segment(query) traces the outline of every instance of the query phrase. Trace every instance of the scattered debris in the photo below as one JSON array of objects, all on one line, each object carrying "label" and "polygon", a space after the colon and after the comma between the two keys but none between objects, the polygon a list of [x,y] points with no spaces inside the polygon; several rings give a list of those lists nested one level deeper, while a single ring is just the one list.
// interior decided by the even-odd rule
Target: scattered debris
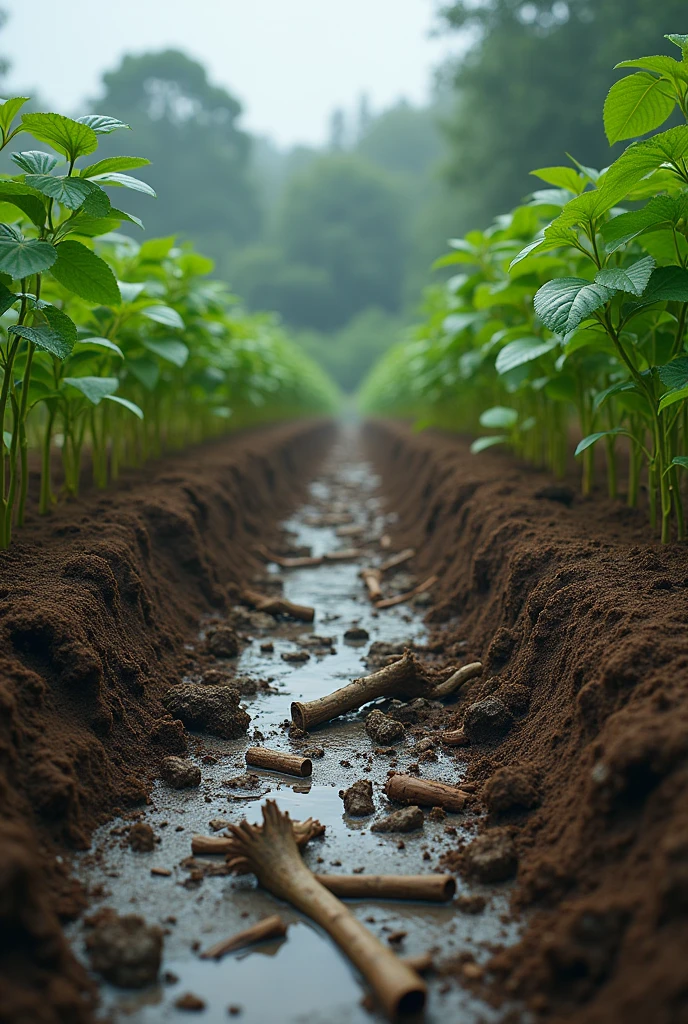
[{"label": "scattered debris", "polygon": [[372,815],[375,811],[375,806],[373,800],[373,791],[372,782],[364,779],[354,782],[348,789],[339,791],[339,795],[344,803],[345,812],[350,815],[362,817]]},{"label": "scattered debris", "polygon": [[159,927],[146,924],[143,918],[135,914],[120,916],[113,910],[105,909],[98,914],[93,924],[93,930],[86,936],[86,947],[93,970],[118,987],[138,989],[154,983],[157,978],[162,957],[163,933]]},{"label": "scattered debris", "polygon": [[198,1012],[205,1010],[206,1004],[204,1000],[193,993],[187,992],[176,999],[174,1004],[175,1008],[185,1011]]},{"label": "scattered debris", "polygon": [[441,741],[444,745],[455,747],[464,746],[468,746],[470,742],[464,729],[462,728],[456,730],[446,730],[441,735]]},{"label": "scattered debris", "polygon": [[309,777],[312,773],[312,763],[309,758],[259,747],[251,747],[246,751],[245,758],[248,765],[300,777]]},{"label": "scattered debris", "polygon": [[181,683],[171,687],[163,697],[163,704],[169,712],[179,718],[187,728],[200,730],[225,739],[237,739],[246,732],[251,720],[247,712],[239,707],[240,695],[238,689],[232,686],[217,685],[213,686],[198,686],[193,684]]},{"label": "scattered debris", "polygon": [[411,805],[395,811],[371,826],[371,831],[378,833],[407,833],[421,829],[424,825],[424,815],[420,807],[416,805]]},{"label": "scattered debris", "polygon": [[484,883],[494,883],[508,880],[517,873],[518,860],[513,838],[507,829],[495,828],[484,833],[470,843],[464,852],[464,865],[466,873]]},{"label": "scattered debris", "polygon": [[361,571],[360,575],[366,587],[370,600],[376,602],[382,598],[381,579],[381,573],[380,569],[372,568],[366,568]]},{"label": "scattered debris", "polygon": [[151,852],[155,849],[156,841],[155,833],[149,824],[142,822],[137,822],[131,828],[129,832],[129,846],[133,851],[142,853]]},{"label": "scattered debris", "polygon": [[222,785],[230,788],[252,790],[260,788],[260,777],[253,773],[246,773],[223,781]]},{"label": "scattered debris", "polygon": [[395,719],[389,717],[378,710],[374,710],[366,717],[365,728],[367,733],[375,743],[381,746],[389,746],[401,740],[405,734],[405,728],[403,724]]},{"label": "scattered debris", "polygon": [[172,871],[169,869],[161,867],[153,867],[150,872],[152,876],[168,877],[172,877]]},{"label": "scattered debris", "polygon": [[385,573],[406,563],[414,558],[416,553],[415,549],[411,548],[407,548],[397,554],[392,556],[380,565],[379,568],[379,573]]},{"label": "scattered debris", "polygon": [[344,640],[350,642],[367,641],[369,638],[369,634],[367,630],[358,626],[353,626],[346,630],[344,634]]},{"label": "scattered debris", "polygon": [[227,939],[217,943],[199,955],[204,959],[221,959],[224,955],[252,944],[283,937],[287,934],[288,926],[279,915],[272,915]]},{"label": "scattered debris", "polygon": [[464,731],[470,742],[478,744],[498,741],[508,733],[514,722],[513,716],[506,705],[498,698],[490,696],[471,705],[467,708],[464,718]]},{"label": "scattered debris", "polygon": [[178,756],[170,755],[162,760],[160,767],[160,777],[171,786],[176,789],[190,788],[199,786],[201,782],[201,772],[199,767],[191,762]]},{"label": "scattered debris", "polygon": [[288,663],[303,663],[310,660],[310,654],[305,650],[298,650],[300,651],[284,652],[281,655],[282,660]]},{"label": "scattered debris", "polygon": [[248,605],[252,606],[258,610],[275,616],[282,615],[306,622],[313,622],[315,615],[315,610],[311,607],[298,605],[279,597],[268,596],[249,589],[242,592],[242,598]]},{"label": "scattered debris", "polygon": [[312,759],[319,759],[323,758],[325,754],[325,750],[321,747],[314,746],[310,746],[303,750],[303,756]]},{"label": "scattered debris", "polygon": [[360,559],[363,553],[360,549],[354,548],[349,548],[328,552],[324,554],[323,559],[326,562],[331,562],[354,561]]},{"label": "scattered debris", "polygon": [[423,582],[411,590],[406,592],[377,602],[376,607],[379,609],[384,609],[392,607],[408,602],[416,596],[430,590],[438,580],[437,575],[432,575]]},{"label": "scattered debris", "polygon": [[535,807],[539,802],[539,796],[537,788],[528,772],[522,769],[509,767],[502,767],[489,779],[483,790],[483,796],[490,811],[494,813],[506,812],[516,809],[529,809]]},{"label": "scattered debris", "polygon": [[390,800],[405,804],[418,804],[422,806],[441,807],[452,812],[461,812],[470,796],[457,787],[434,781],[414,778],[408,775],[394,774],[388,780],[385,787],[386,794]]},{"label": "scattered debris", "polygon": [[483,666],[481,662],[474,662],[460,668],[456,671],[446,680],[434,688],[431,694],[433,699],[443,699],[456,692],[466,683],[482,674]]},{"label": "scattered debris", "polygon": [[[242,864],[238,851],[239,849],[235,840],[232,836],[215,836],[193,835],[192,840],[192,851],[193,855],[224,854],[233,858],[232,869],[236,874],[247,873],[250,869],[247,864]],[[325,831],[325,826],[315,819],[309,818],[302,822],[298,821],[290,821],[294,838],[298,847],[304,846],[314,838],[324,835]],[[259,831],[263,830],[261,826],[252,826]],[[226,826],[231,830],[235,827],[230,823]]]},{"label": "scattered debris", "polygon": [[478,894],[469,895],[466,894],[458,896],[454,904],[455,908],[465,914],[476,915],[483,912],[487,904],[487,900],[485,896]]},{"label": "scattered debris", "polygon": [[234,629],[226,625],[221,625],[208,631],[206,638],[206,646],[210,653],[217,657],[230,658],[234,658],[238,656],[240,649],[238,637]]}]

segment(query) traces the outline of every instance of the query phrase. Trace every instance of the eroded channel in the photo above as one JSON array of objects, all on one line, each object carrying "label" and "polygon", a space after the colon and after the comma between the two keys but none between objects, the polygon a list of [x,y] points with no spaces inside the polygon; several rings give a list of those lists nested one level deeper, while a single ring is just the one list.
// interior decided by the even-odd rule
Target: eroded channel
[{"label": "eroded channel", "polygon": [[[422,874],[436,870],[441,856],[469,835],[462,815],[426,815],[422,829],[404,835],[371,833],[370,825],[393,809],[382,792],[391,767],[401,772],[417,764],[421,777],[458,784],[464,771],[461,761],[437,744],[434,759],[420,761],[410,729],[392,754],[377,754],[363,724],[370,707],[312,731],[306,741],[294,742],[287,727],[291,701],[318,698],[375,667],[376,644],[424,644],[424,597],[379,612],[370,604],[359,574],[362,565],[378,565],[388,556],[379,541],[393,525],[393,517],[383,515],[374,469],[358,454],[353,438],[345,436],[333,451],[319,478],[311,484],[308,502],[284,526],[290,547],[319,555],[357,545],[360,558],[297,570],[267,565],[268,578],[281,581],[285,598],[317,609],[314,625],[301,625],[248,613],[242,633],[249,639],[238,658],[217,664],[239,676],[269,681],[270,689],[242,699],[252,719],[247,737],[229,741],[192,734],[191,755],[203,774],[199,788],[179,791],[156,782],[149,807],[134,819],[151,825],[157,840],[152,852],[134,852],[128,842],[131,815],[96,832],[91,850],[79,858],[74,869],[91,893],[91,915],[106,906],[122,914],[135,913],[165,929],[163,963],[157,984],[135,991],[101,985],[103,1017],[146,1024],[188,1019],[190,1013],[176,1005],[186,992],[198,998],[197,1018],[216,1022],[236,1017],[247,1024],[317,1022],[345,1024],[384,1019],[362,1005],[365,990],[358,975],[328,937],[309,921],[256,886],[253,876],[233,877],[223,873],[224,857],[191,857],[191,836],[213,834],[212,821],[260,821],[263,798],[270,796],[295,819],[318,818],[327,831],[304,850],[305,862],[317,873]],[[483,894],[488,901],[482,914],[459,911],[460,902],[437,905],[416,902],[350,901],[353,912],[381,939],[404,956],[435,950],[438,965],[467,952],[480,964],[492,944],[513,942],[516,926],[504,921],[509,892],[458,881],[458,895]],[[259,783],[247,792],[224,783],[246,772],[245,749],[256,742],[287,752],[320,747],[324,756],[314,758],[312,778],[299,780],[254,769]],[[441,972],[428,975],[427,1022],[496,1020],[496,1012]],[[201,951],[276,911],[290,924],[286,938],[250,947],[216,961],[201,959]],[[375,817],[349,817],[338,792],[363,778],[373,781]],[[407,564],[384,577],[386,594],[402,593],[417,584]],[[84,957],[88,925],[74,925],[70,933],[78,955]],[[344,634],[354,626],[366,631],[368,639],[344,640]],[[211,620],[204,624],[195,647],[200,649]],[[282,655],[305,657],[301,662],[286,661]]]}]

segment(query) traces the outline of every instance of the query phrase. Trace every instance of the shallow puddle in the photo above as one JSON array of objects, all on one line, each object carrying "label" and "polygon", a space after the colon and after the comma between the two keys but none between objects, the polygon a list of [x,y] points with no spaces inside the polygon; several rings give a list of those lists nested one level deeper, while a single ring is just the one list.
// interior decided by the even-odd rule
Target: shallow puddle
[{"label": "shallow puddle", "polygon": [[[268,794],[295,819],[318,818],[326,827],[326,836],[312,841],[304,853],[305,862],[319,873],[418,874],[434,870],[442,853],[454,848],[465,829],[460,815],[448,815],[441,822],[426,818],[423,830],[402,836],[370,833],[371,819],[345,816],[339,790],[364,777],[373,782],[377,818],[392,809],[382,791],[391,764],[401,771],[417,760],[411,735],[399,744],[397,757],[371,756],[374,746],[363,728],[364,713],[355,713],[311,732],[308,744],[324,748],[324,757],[313,760],[313,778],[298,780],[252,769],[260,778],[261,798],[243,799],[241,790],[223,788],[222,781],[245,772],[244,752],[258,730],[268,747],[293,752],[285,726],[292,700],[316,698],[367,672],[363,661],[371,643],[424,641],[423,607],[411,603],[375,613],[358,575],[361,565],[380,564],[387,556],[378,543],[387,526],[376,495],[378,483],[373,471],[344,443],[334,450],[320,478],[311,485],[309,502],[285,524],[294,547],[309,547],[315,556],[357,544],[365,551],[360,560],[285,571],[272,564],[268,571],[280,575],[288,600],[316,607],[316,623],[306,626],[284,623],[251,632],[253,639],[234,664],[237,674],[269,679],[276,691],[243,701],[252,718],[248,736],[234,742],[194,736],[191,752],[202,770],[201,788],[178,792],[158,782],[144,817],[161,840],[152,853],[133,853],[111,822],[96,833],[92,850],[76,859],[75,870],[94,896],[91,908],[112,907],[120,913],[136,913],[166,929],[161,984],[137,993],[103,985],[103,1016],[145,1024],[188,1019],[189,1013],[174,1007],[175,1000],[186,991],[201,997],[207,1007],[193,1017],[209,1021],[229,1020],[228,1009],[246,1024],[320,1024],[345,1024],[382,1019],[360,1006],[365,990],[357,974],[327,936],[300,915],[256,887],[253,877],[207,876],[194,881],[187,866],[193,833],[213,834],[209,822],[214,819],[259,821],[262,799]],[[402,956],[438,949],[437,962],[467,950],[480,962],[488,956],[483,944],[514,941],[516,927],[499,919],[507,909],[509,891],[459,883],[458,893],[482,893],[488,897],[487,909],[480,915],[462,914],[452,906],[388,901],[351,901],[352,911],[383,941],[395,931],[407,933],[397,950]],[[430,975],[426,1021],[491,1021],[498,1015],[447,978]],[[285,938],[225,956],[220,962],[201,960],[198,952],[276,911],[291,925]],[[438,760],[422,762],[422,777],[459,783],[463,764],[438,748]],[[307,646],[311,658],[303,664],[288,664],[280,655],[297,651],[310,634],[331,637],[334,652],[322,655]],[[364,530],[362,537],[338,536],[336,526],[312,525],[325,511],[345,514]],[[410,575],[406,567],[384,579],[387,591],[407,589]],[[345,643],[342,634],[355,623],[370,633],[366,642]],[[84,929],[80,923],[70,929],[77,953],[83,957]],[[223,857],[202,857],[198,863],[223,865]],[[151,876],[151,867],[169,870],[169,877]],[[274,644],[273,654],[259,649],[268,640]]]}]

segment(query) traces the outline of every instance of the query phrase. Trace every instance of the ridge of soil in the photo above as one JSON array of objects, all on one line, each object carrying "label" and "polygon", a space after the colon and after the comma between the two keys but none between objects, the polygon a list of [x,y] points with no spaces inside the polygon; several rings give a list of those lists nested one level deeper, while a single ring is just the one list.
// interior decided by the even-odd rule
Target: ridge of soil
[{"label": "ridge of soil", "polygon": [[[512,949],[496,952],[489,966],[493,997],[522,999],[548,1022],[678,1024],[688,1021],[688,580],[688,548],[649,543],[645,515],[604,499],[585,500],[544,474],[493,451],[472,457],[464,440],[434,431],[416,435],[406,424],[372,422],[366,433],[390,508],[399,514],[394,546],[417,548],[416,569],[439,574],[429,620],[436,622],[434,643],[457,663],[483,660],[484,675],[453,708],[448,727],[460,727],[466,706],[487,696],[497,696],[513,710],[516,724],[500,743],[460,748],[456,755],[467,761],[467,778],[482,784],[501,773],[481,791],[489,809],[483,827],[506,826],[515,837],[520,860],[514,909],[529,908],[522,940]],[[505,804],[494,795],[522,791],[525,778],[526,803],[537,807],[495,811]]]},{"label": "ridge of soil", "polygon": [[171,684],[180,682],[185,665],[184,641],[197,630],[200,615],[226,606],[237,594],[237,584],[253,576],[258,564],[251,552],[258,542],[269,543],[271,530],[297,501],[303,485],[330,439],[331,425],[310,421],[253,431],[175,455],[124,477],[115,490],[93,492],[60,507],[48,518],[27,523],[9,552],[0,553],[0,1018],[1,1024],[85,1024],[93,1018],[94,987],[63,938],[59,920],[71,918],[84,907],[84,899],[61,854],[71,848],[86,848],[91,830],[118,810],[144,803],[158,762],[164,754],[185,752],[185,730],[164,711],[161,698]]}]

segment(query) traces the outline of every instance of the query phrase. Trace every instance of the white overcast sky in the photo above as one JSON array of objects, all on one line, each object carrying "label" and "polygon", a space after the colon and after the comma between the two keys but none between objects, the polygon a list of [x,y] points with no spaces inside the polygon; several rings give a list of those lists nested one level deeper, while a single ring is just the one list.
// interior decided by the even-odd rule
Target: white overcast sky
[{"label": "white overcast sky", "polygon": [[206,64],[212,81],[228,88],[244,103],[244,127],[285,144],[323,142],[330,113],[336,106],[355,107],[360,93],[367,92],[375,110],[404,97],[418,103],[428,97],[433,67],[461,45],[455,37],[430,38],[439,0],[119,0],[106,5],[87,0],[0,0],[10,19],[0,35],[0,53],[12,62],[9,83],[15,91],[36,89],[52,108],[65,113],[83,112],[82,100],[98,94],[101,73],[116,66],[123,54],[175,47]]}]

